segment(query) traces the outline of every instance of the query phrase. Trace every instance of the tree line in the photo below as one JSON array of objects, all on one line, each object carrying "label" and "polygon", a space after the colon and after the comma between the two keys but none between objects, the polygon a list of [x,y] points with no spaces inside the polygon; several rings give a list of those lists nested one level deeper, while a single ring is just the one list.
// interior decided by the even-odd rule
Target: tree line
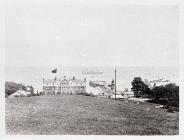
[{"label": "tree line", "polygon": [[33,86],[29,85],[26,87],[24,84],[17,83],[13,82],[7,82],[6,80],[5,85],[5,95],[6,97],[12,94],[21,89],[25,91],[27,91],[27,88],[28,86],[31,90],[31,94],[34,94],[34,90]]},{"label": "tree line", "polygon": [[142,97],[151,98],[152,100],[152,102],[158,103],[166,105],[179,107],[179,86],[174,83],[170,83],[165,85],[157,86],[155,86],[151,88],[146,84],[142,81],[141,77],[135,77],[131,83],[132,83],[132,87],[131,89],[134,93],[135,97]]}]

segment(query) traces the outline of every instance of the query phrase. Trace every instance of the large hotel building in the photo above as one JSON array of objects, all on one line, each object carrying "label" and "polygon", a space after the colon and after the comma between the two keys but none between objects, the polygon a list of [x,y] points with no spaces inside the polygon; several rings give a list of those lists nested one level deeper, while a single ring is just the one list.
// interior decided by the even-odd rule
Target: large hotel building
[{"label": "large hotel building", "polygon": [[43,77],[43,90],[44,94],[59,94],[63,93],[74,94],[81,94],[86,93],[86,79],[83,80],[77,79],[76,80],[74,76],[72,79],[66,79],[65,75],[64,78],[62,80],[57,78],[56,76],[54,79],[44,79]]}]

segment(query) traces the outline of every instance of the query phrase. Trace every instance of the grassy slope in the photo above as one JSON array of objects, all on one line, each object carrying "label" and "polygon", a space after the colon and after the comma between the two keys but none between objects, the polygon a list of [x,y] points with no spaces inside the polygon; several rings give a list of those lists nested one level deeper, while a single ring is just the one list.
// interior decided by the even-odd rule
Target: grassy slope
[{"label": "grassy slope", "polygon": [[157,109],[151,104],[136,104],[131,102],[125,103],[122,101],[116,101],[102,98],[98,99],[95,97],[90,97],[78,95],[57,95],[55,96],[41,96],[24,98],[6,99],[6,130],[7,134],[82,134],[115,135],[143,135],[147,134],[151,135],[160,134],[178,134],[178,122],[179,116],[178,112],[174,113],[169,113],[162,109]]}]

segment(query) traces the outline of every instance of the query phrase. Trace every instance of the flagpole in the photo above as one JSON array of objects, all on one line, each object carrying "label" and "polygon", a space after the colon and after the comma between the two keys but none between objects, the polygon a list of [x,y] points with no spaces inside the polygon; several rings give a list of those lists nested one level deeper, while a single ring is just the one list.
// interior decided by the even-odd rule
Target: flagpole
[{"label": "flagpole", "polygon": [[52,73],[54,76],[54,84],[53,82],[54,86],[54,93],[55,95],[56,82],[57,78],[55,74],[57,73],[57,68],[53,70],[52,69]]}]

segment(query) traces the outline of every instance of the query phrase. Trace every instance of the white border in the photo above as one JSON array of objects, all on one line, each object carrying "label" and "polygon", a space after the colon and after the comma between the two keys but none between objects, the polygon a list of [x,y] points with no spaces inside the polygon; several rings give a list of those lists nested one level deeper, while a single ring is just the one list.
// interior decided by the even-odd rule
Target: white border
[{"label": "white border", "polygon": [[[91,139],[115,139],[113,138],[120,139],[124,138],[129,139],[134,139],[138,140],[147,139],[159,139],[166,139],[181,139],[184,133],[183,129],[184,123],[183,118],[184,120],[183,110],[184,102],[184,95],[182,94],[184,90],[184,65],[182,60],[184,60],[184,28],[184,2],[181,0],[3,0],[5,1],[0,1],[0,53],[0,140],[1,138],[12,139],[41,139],[39,138],[48,139],[61,139],[59,138],[71,140],[72,139]],[[59,136],[44,135],[40,136],[40,135],[35,136],[37,135],[25,136],[27,135],[17,136],[5,135],[5,115],[4,84],[4,68],[5,48],[5,29],[4,25],[5,25],[4,19],[5,15],[5,9],[7,5],[15,5],[15,4],[19,5],[20,4],[24,5],[27,4],[105,4],[134,5],[178,5],[179,7],[179,11],[180,29],[179,27],[180,33],[179,32],[180,41],[179,39],[180,48],[179,46],[180,52],[180,58],[179,56],[180,66],[179,70],[180,74],[180,121],[180,125],[179,136],[83,136],[69,135]]]}]

